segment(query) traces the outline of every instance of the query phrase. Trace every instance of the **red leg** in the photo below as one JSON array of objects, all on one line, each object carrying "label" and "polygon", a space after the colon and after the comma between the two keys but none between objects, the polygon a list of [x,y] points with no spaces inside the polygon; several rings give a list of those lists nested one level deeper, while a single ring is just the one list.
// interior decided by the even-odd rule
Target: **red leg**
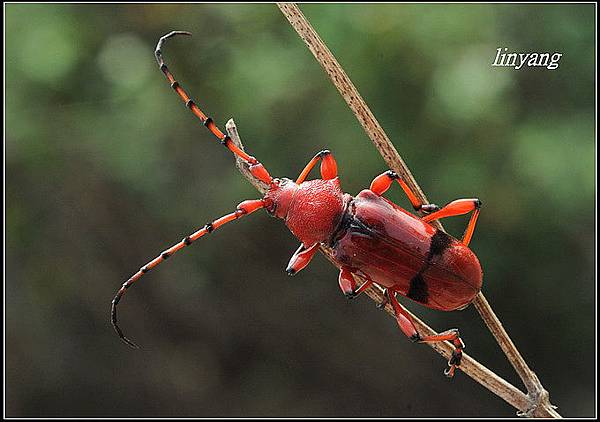
[{"label": "red leg", "polygon": [[421,337],[418,333],[410,315],[401,307],[396,298],[394,293],[389,293],[387,289],[385,293],[391,302],[393,307],[397,322],[402,332],[414,342],[425,343],[449,341],[453,344],[455,348],[448,363],[449,367],[444,373],[448,377],[453,377],[455,372],[455,368],[461,364],[462,352],[465,346],[461,339],[457,329],[452,329],[436,335]]},{"label": "red leg", "polygon": [[391,292],[386,288],[385,294],[392,305],[397,322],[399,327],[403,333],[413,341],[418,341],[420,337],[409,314],[401,307],[395,296],[395,292]]},{"label": "red leg", "polygon": [[320,172],[321,170],[322,179],[326,180],[333,179],[337,177],[337,165],[335,160],[333,156],[329,150],[322,150],[314,156],[312,160],[307,164],[297,179],[296,184],[302,183],[319,160],[322,160]]},{"label": "red leg", "polygon": [[138,348],[138,346],[126,337],[124,335],[117,323],[117,315],[116,308],[121,298],[125,293],[128,288],[145,274],[167,259],[172,255],[184,247],[189,245],[206,234],[212,232],[228,222],[238,219],[255,211],[265,206],[263,199],[259,200],[248,200],[239,204],[235,212],[226,215],[205,225],[205,226],[164,251],[158,256],[144,266],[124,283],[112,301],[111,316],[112,325],[121,339],[134,348]]},{"label": "red leg", "polygon": [[161,70],[165,75],[171,86],[190,110],[214,136],[218,138],[223,145],[236,155],[248,163],[251,173],[260,180],[268,184],[272,184],[272,178],[262,164],[255,158],[249,155],[233,144],[229,136],[224,134],[216,125],[211,118],[205,115],[175,79],[164,62],[161,49],[164,42],[169,38],[179,35],[184,35],[191,36],[191,33],[184,31],[173,31],[160,38],[155,50],[156,59]]},{"label": "red leg", "polygon": [[397,181],[407,196],[413,207],[417,211],[431,212],[440,209],[436,204],[422,204],[421,202],[410,188],[401,177],[391,170],[388,170],[375,178],[370,185],[370,190],[381,197],[391,186],[391,185],[395,179]]},{"label": "red leg", "polygon": [[290,276],[295,274],[300,271],[308,265],[317,251],[320,245],[321,244],[317,243],[308,248],[306,248],[302,243],[296,251],[290,260],[286,269],[286,271]]},{"label": "red leg", "polygon": [[342,291],[347,298],[351,299],[357,296],[374,283],[369,279],[357,288],[356,283],[351,271],[346,267],[342,267],[340,271],[338,280],[339,286]]},{"label": "red leg", "polygon": [[455,347],[448,363],[449,368],[443,372],[444,374],[451,379],[454,375],[456,367],[460,366],[462,358],[462,352],[465,347],[464,343],[461,339],[458,329],[451,329],[437,335],[428,336],[420,338],[417,342],[430,343],[446,341],[450,341]]},{"label": "red leg", "polygon": [[472,211],[473,213],[463,236],[462,242],[466,245],[470,243],[475,227],[480,210],[482,204],[480,200],[475,198],[476,199],[462,199],[456,200],[448,204],[438,211],[424,217],[422,220],[427,222],[442,218],[465,214]]}]

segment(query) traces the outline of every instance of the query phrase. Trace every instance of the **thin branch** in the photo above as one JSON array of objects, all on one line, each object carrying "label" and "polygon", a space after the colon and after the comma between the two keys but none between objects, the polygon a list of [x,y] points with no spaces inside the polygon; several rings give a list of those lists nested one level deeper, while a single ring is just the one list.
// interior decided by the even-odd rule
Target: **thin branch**
[{"label": "thin branch", "polygon": [[[292,3],[278,3],[278,7],[308,47],[327,74],[357,118],[390,169],[401,175],[423,203],[428,203],[427,198],[419,186],[405,163],[360,95],[358,91],[330,51],[296,5]],[[528,402],[527,406],[516,406],[524,416],[550,417],[560,417],[549,400],[549,395],[535,374],[528,366],[518,350],[511,340],[483,294],[479,292],[474,301],[474,305],[526,387]],[[443,229],[440,223],[436,221],[437,228]],[[466,373],[466,366],[461,365],[461,369]],[[506,396],[501,396],[510,403],[514,405]]]}]

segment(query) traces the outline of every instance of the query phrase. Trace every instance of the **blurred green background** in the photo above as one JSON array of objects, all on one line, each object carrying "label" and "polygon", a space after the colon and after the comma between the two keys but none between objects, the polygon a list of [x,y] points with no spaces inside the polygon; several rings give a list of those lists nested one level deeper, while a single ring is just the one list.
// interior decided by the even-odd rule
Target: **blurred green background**
[{"label": "blurred green background", "polygon": [[[335,153],[344,190],[355,195],[387,167],[325,74],[274,4],[81,5],[5,4],[6,167],[6,416],[515,416],[514,409],[460,372],[451,383],[441,374],[447,363],[429,348],[406,341],[394,322],[365,297],[347,303],[337,287],[337,271],[320,255],[301,273],[290,279],[283,270],[298,243],[282,224],[261,212],[203,239],[145,277],[120,303],[120,321],[125,332],[144,347],[134,352],[118,340],[109,323],[110,302],[119,286],[142,265],[187,234],[258,194],[234,167],[232,158],[184,108],[156,66],[153,51],[159,37],[172,29],[190,30],[195,37],[173,40],[165,46],[165,59],[180,82],[221,127],[234,116],[247,149],[264,163],[273,175],[295,177],[314,153],[326,146]],[[348,73],[431,200],[441,205],[457,198],[477,196],[485,203],[472,244],[484,268],[484,293],[563,416],[593,416],[595,411],[595,82],[595,5],[399,4],[375,5],[303,4],[303,11]],[[461,312],[437,312],[403,301],[438,330],[459,326],[470,354],[520,388],[520,382],[472,306]],[[491,67],[499,46],[515,52],[563,52],[559,69]],[[467,216],[444,220],[448,232],[461,236]],[[387,196],[404,207],[410,204],[396,187]]]}]

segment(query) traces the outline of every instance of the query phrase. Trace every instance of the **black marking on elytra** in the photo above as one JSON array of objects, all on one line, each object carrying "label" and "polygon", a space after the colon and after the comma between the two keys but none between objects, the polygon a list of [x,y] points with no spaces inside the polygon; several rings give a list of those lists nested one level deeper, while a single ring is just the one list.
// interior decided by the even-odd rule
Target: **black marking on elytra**
[{"label": "black marking on elytra", "polygon": [[423,277],[422,272],[418,272],[411,280],[409,289],[407,293],[407,297],[421,303],[427,303],[428,299],[428,287]]},{"label": "black marking on elytra", "polygon": [[209,223],[205,225],[205,229],[206,229],[208,233],[212,233],[214,230],[213,224],[211,223]]},{"label": "black marking on elytra", "polygon": [[409,289],[406,296],[420,303],[427,303],[428,299],[428,286],[423,276],[426,272],[434,257],[442,255],[447,248],[451,245],[452,239],[449,235],[441,230],[436,230],[435,234],[431,237],[430,247],[425,259],[423,266],[415,276],[410,281]]},{"label": "black marking on elytra", "polygon": [[211,117],[208,117],[203,121],[203,125],[207,127],[208,127],[209,124],[213,122],[213,119]]},{"label": "black marking on elytra", "polygon": [[431,240],[430,247],[427,257],[428,263],[435,255],[440,255],[450,246],[452,242],[452,238],[448,234],[441,230],[436,230],[436,233],[432,236]]}]

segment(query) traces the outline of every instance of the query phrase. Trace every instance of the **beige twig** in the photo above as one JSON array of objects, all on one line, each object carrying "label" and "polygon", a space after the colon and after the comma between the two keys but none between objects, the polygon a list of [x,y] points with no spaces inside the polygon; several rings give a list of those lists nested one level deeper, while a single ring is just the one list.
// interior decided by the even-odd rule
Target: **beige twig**
[{"label": "beige twig", "polygon": [[[401,175],[423,203],[428,203],[427,199],[404,162],[349,78],[330,51],[296,5],[292,3],[278,3],[279,8],[319,62],[351,109],[390,169]],[[524,394],[519,390],[471,358],[466,354],[460,368],[464,372],[518,409],[523,416],[549,417],[561,417],[550,403],[548,393],[543,387],[534,372],[529,368],[481,292],[474,301],[474,305],[527,388],[528,394]],[[452,349],[449,343],[429,344],[442,355],[448,358]],[[420,332],[426,336],[435,332],[417,318],[413,316]],[[372,287],[366,293],[377,302],[381,302],[382,294],[380,289]],[[254,180],[255,186],[264,192],[265,186]],[[328,248],[322,248],[323,253],[332,261]],[[230,120],[228,130],[235,131],[235,125]],[[385,309],[393,316],[393,310],[389,306]],[[245,176],[252,181],[251,175],[247,172]],[[442,225],[436,220],[438,228],[443,229]],[[240,169],[245,167],[239,163]]]}]

